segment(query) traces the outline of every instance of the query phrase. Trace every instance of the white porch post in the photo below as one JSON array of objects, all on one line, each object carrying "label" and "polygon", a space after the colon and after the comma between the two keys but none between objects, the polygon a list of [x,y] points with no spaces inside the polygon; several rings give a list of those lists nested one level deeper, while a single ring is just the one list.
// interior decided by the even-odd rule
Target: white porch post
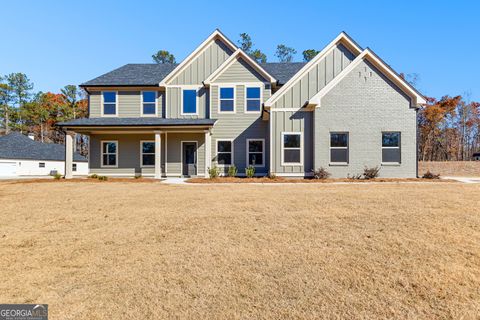
[{"label": "white porch post", "polygon": [[211,137],[210,132],[211,131],[207,130],[205,132],[205,177],[208,177],[208,168],[211,167]]},{"label": "white porch post", "polygon": [[67,131],[65,135],[65,179],[72,179],[73,175],[73,133]]},{"label": "white porch post", "polygon": [[155,179],[161,179],[161,174],[162,176],[161,169],[161,133],[160,131],[156,131],[155,134]]}]

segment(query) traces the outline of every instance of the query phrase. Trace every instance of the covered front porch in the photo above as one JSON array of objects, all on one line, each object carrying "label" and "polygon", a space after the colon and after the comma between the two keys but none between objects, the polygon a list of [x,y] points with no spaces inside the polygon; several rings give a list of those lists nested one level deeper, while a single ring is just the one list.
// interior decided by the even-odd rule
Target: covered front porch
[{"label": "covered front porch", "polygon": [[[71,124],[76,120],[61,124],[66,132],[66,169],[71,168],[73,152],[73,133],[79,133],[89,135],[89,175],[94,174],[108,176],[135,177],[135,176],[152,177],[158,179],[165,177],[184,177],[207,176],[211,161],[211,129],[215,120],[205,119],[199,119],[194,121],[187,119],[174,119],[183,121],[183,125],[143,126],[127,126],[117,127],[101,125],[94,126],[90,124],[76,125]],[[66,170],[65,179],[72,178],[72,173]],[[165,121],[169,119],[156,119]]]}]

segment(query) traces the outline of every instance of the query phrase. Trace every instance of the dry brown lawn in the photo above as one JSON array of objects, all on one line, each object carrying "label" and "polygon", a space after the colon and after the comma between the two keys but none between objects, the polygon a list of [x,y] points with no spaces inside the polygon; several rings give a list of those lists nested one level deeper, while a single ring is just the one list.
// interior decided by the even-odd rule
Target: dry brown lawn
[{"label": "dry brown lawn", "polygon": [[264,319],[300,318],[358,319],[479,319],[480,312],[480,185],[453,183],[358,184],[234,185],[192,185],[172,186],[155,183],[108,182],[20,183],[0,182],[0,302],[5,303],[49,303],[50,319],[160,319],[164,318],[231,319],[259,318]]},{"label": "dry brown lawn", "polygon": [[442,176],[452,176],[475,177],[480,177],[480,161],[459,161],[429,162],[425,162],[419,161],[419,175],[421,176],[428,170],[435,174],[439,174]]}]

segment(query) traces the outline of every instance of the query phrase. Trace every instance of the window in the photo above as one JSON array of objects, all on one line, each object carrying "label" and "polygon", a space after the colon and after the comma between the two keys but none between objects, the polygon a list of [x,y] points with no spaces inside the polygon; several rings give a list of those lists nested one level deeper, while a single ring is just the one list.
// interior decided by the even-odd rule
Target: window
[{"label": "window", "polygon": [[330,133],[330,163],[338,163],[347,164],[349,160],[348,157],[348,133]]},{"label": "window", "polygon": [[302,133],[287,133],[283,132],[282,135],[282,165],[301,165],[303,161],[302,160]]},{"label": "window", "polygon": [[154,91],[143,91],[142,94],[142,115],[156,115],[156,92]]},{"label": "window", "polygon": [[117,96],[116,92],[102,92],[103,100],[103,115],[116,115],[117,113]]},{"label": "window", "polygon": [[102,167],[116,167],[117,165],[118,145],[117,141],[102,141],[101,145],[102,163]]},{"label": "window", "polygon": [[246,112],[259,112],[261,109],[261,91],[260,87],[247,87],[246,90]]},{"label": "window", "polygon": [[183,105],[182,114],[197,114],[197,91],[193,89],[189,89],[187,90],[183,90],[183,95],[182,93],[183,101]]},{"label": "window", "polygon": [[144,167],[151,167],[155,165],[155,142],[153,141],[141,141],[141,166]]},{"label": "window", "polygon": [[44,162],[40,162],[39,164],[39,168],[45,168],[45,163]]},{"label": "window", "polygon": [[218,164],[224,166],[233,164],[233,144],[231,140],[217,140],[217,160]]},{"label": "window", "polygon": [[382,132],[382,163],[400,163],[401,159],[400,143],[401,139],[401,132]]},{"label": "window", "polygon": [[77,165],[78,164],[74,163],[72,165],[72,171],[75,172],[77,171]]},{"label": "window", "polygon": [[264,140],[262,139],[247,139],[247,165],[251,165],[253,166],[260,167],[264,166]]},{"label": "window", "polygon": [[235,112],[235,107],[234,98],[235,94],[234,91],[235,91],[234,87],[224,87],[219,89],[219,112]]}]

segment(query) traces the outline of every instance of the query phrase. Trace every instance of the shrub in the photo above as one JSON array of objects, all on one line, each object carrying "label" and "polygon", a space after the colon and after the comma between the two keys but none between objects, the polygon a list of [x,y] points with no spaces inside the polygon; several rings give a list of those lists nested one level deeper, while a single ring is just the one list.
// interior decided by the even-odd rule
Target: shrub
[{"label": "shrub", "polygon": [[208,171],[210,179],[213,179],[218,177],[220,172],[219,173],[219,168],[216,166],[211,167],[213,168],[208,168]]},{"label": "shrub", "polygon": [[62,175],[58,173],[57,173],[53,175],[53,178],[56,180],[58,180],[62,178]]},{"label": "shrub", "polygon": [[253,178],[253,177],[255,173],[255,167],[254,167],[250,165],[246,168],[245,169],[246,176],[249,178]]},{"label": "shrub", "polygon": [[106,176],[98,176],[98,180],[101,181],[107,181],[108,179],[108,177]]},{"label": "shrub", "polygon": [[142,178],[142,175],[134,175],[136,176],[133,178],[138,179]]},{"label": "shrub", "polygon": [[278,177],[273,173],[269,173],[268,178],[274,180]]},{"label": "shrub", "polygon": [[326,179],[330,177],[331,175],[325,168],[321,167],[319,169],[315,170],[313,170],[313,175],[314,179]]},{"label": "shrub", "polygon": [[431,172],[428,169],[427,172],[421,177],[424,179],[438,179],[440,178],[440,174],[435,174]]},{"label": "shrub", "polygon": [[93,174],[91,175],[87,178],[96,179],[98,178],[98,175],[97,174]]},{"label": "shrub", "polygon": [[238,170],[236,166],[235,165],[231,165],[228,169],[228,175],[229,177],[233,177],[237,176]]},{"label": "shrub", "polygon": [[348,173],[347,175],[347,179],[359,180],[362,179],[362,174],[353,174],[351,177]]},{"label": "shrub", "polygon": [[380,167],[376,166],[376,167],[369,168],[365,166],[363,175],[365,179],[373,179],[379,176]]}]

